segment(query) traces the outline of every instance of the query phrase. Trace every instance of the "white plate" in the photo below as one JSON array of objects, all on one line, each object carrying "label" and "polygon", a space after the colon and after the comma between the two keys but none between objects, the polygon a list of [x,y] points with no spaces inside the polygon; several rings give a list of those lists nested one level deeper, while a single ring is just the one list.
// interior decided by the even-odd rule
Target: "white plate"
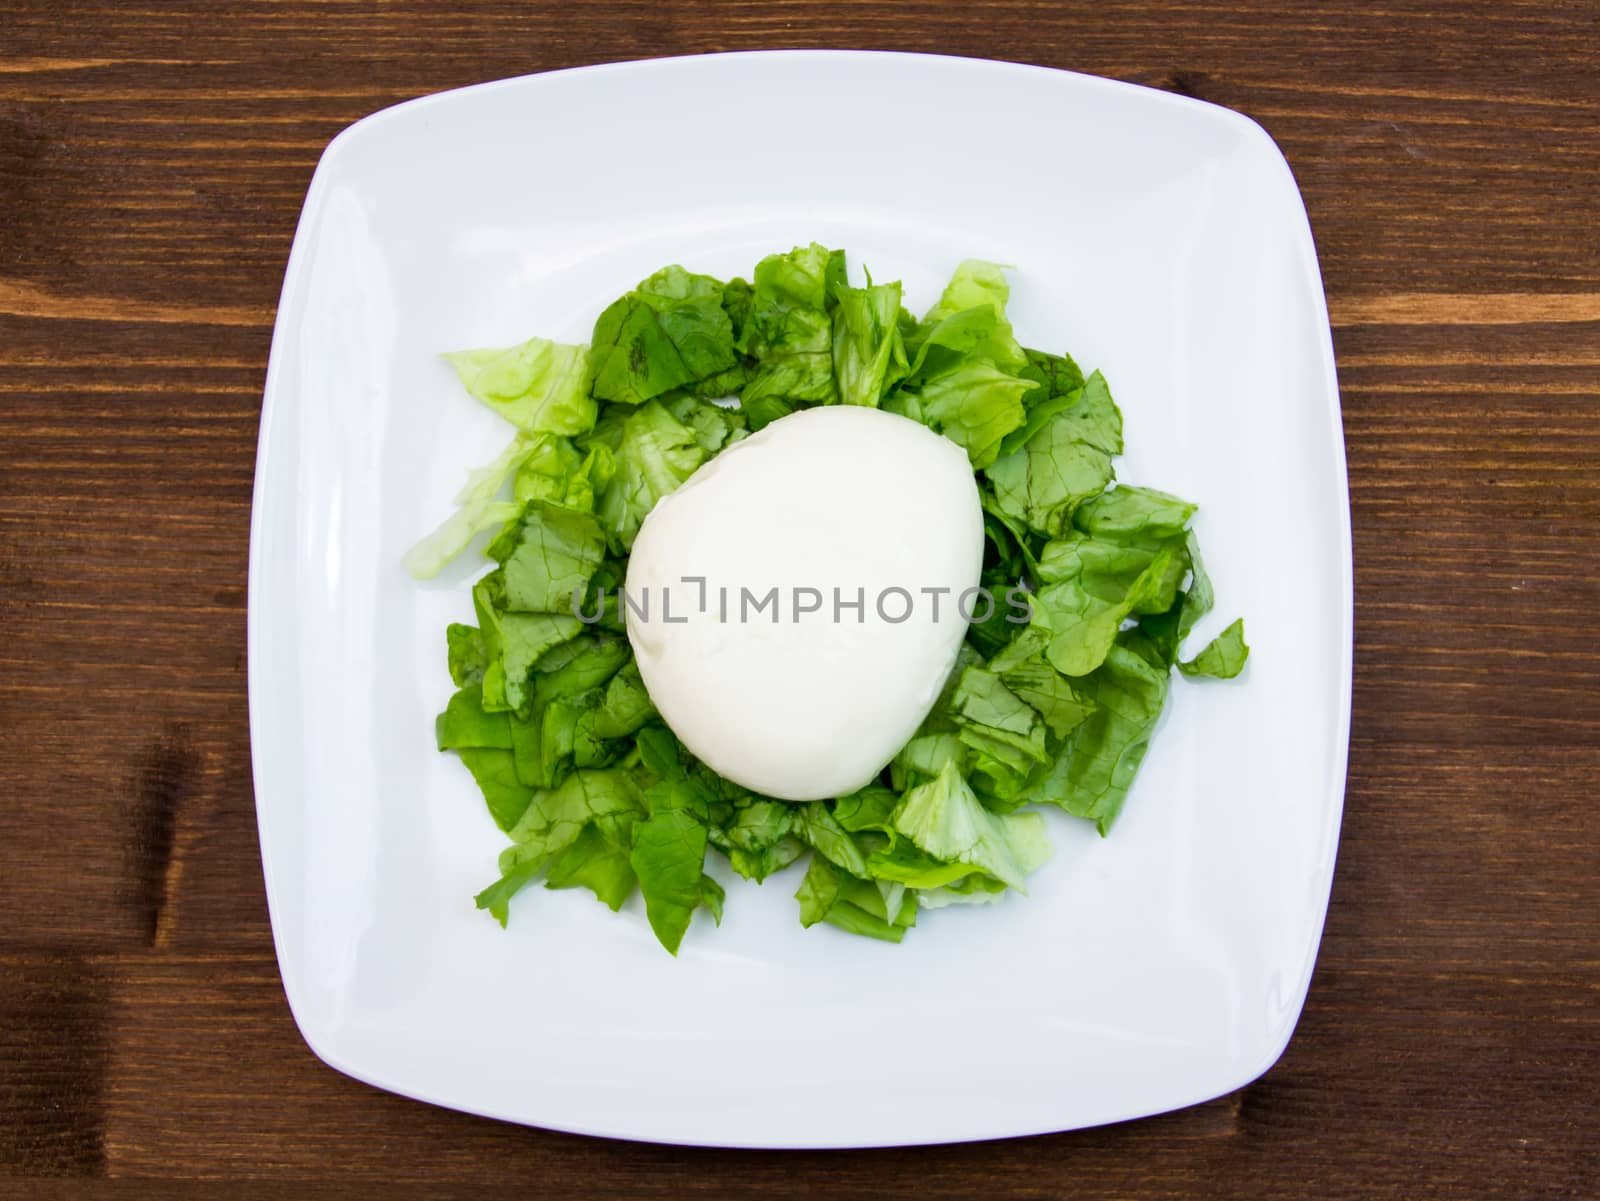
[{"label": "white plate", "polygon": [[[1301,1011],[1325,912],[1342,803],[1351,671],[1351,557],[1340,417],[1324,298],[1304,209],[1286,162],[1261,128],[1233,112],[1159,92],[1050,70],[941,57],[788,52],[673,59],[550,73],[428,97],[359,121],[328,146],[308,193],[279,308],[262,417],[250,564],[250,693],[256,794],[268,893],[285,992],[306,1042],[329,1064],[369,1083],[441,1105],[564,1130],[669,1142],[776,1147],[924,1143],[1058,1131],[1168,1110],[1240,1088],[1276,1061]],[[1105,370],[1127,419],[1120,477],[1192,498],[1220,604],[1191,647],[1242,612],[1255,653],[1240,683],[1175,684],[1167,718],[1112,837],[1052,814],[1055,856],[1023,896],[995,908],[930,912],[900,947],[797,924],[793,869],[763,886],[731,884],[723,928],[697,918],[676,961],[658,948],[636,905],[614,916],[584,892],[525,891],[505,932],[471,905],[504,843],[461,764],[432,750],[432,718],[449,693],[443,626],[471,616],[465,569],[424,589],[401,571],[402,551],[446,513],[467,469],[494,455],[509,431],[460,392],[436,352],[545,335],[581,342],[603,304],[668,261],[716,274],[747,273],[759,255],[813,239],[844,248],[879,279],[903,278],[911,308],[926,306],[961,257],[1015,263],[1013,313],[1021,340]]]}]

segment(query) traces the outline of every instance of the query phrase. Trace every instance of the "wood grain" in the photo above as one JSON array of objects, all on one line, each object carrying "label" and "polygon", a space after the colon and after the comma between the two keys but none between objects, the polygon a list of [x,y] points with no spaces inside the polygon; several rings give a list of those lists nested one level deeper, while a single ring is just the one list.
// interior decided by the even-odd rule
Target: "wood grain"
[{"label": "wood grain", "polygon": [[[0,837],[0,1197],[170,1196],[388,1198],[395,1183],[544,1191],[566,1196],[1593,1197],[1600,1194],[1600,805],[1600,641],[1592,627],[1600,599],[1600,5],[1585,2],[1183,3],[617,3],[252,0],[224,5],[0,0]],[[298,1039],[278,985],[255,842],[244,677],[245,568],[256,427],[272,317],[299,206],[321,147],[349,121],[412,95],[524,72],[647,56],[789,46],[881,48],[1001,57],[1113,76],[1215,101],[1254,116],[1282,146],[1301,185],[1319,246],[1340,367],[1357,561],[1356,709],[1340,862],[1317,973],[1299,1031],[1280,1065],[1239,1094],[1180,1113],[1099,1131],[976,1146],[820,1155],[721,1153],[608,1143],[489,1123],[380,1094],[322,1067]]]}]

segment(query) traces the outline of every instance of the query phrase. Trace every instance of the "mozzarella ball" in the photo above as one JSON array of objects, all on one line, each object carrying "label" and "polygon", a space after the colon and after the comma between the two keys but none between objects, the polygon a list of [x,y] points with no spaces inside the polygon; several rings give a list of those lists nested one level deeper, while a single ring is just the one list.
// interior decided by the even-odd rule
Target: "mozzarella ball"
[{"label": "mozzarella ball", "polygon": [[876,409],[840,405],[812,408],[782,418],[719,454],[652,510],[637,536],[627,569],[626,625],[644,682],[662,718],[692,753],[727,779],[771,797],[804,802],[845,795],[872,781],[915,732],[940,693],[968,627],[958,602],[975,603],[985,538],[978,490],[964,449],[912,420]]}]

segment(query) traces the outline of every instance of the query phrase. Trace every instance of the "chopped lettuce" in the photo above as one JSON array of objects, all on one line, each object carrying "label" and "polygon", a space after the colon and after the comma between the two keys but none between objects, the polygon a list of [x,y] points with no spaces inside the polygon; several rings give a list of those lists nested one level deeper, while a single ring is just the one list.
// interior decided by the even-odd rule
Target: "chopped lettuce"
[{"label": "chopped lettuce", "polygon": [[654,705],[649,697],[638,668],[630,655],[625,666],[606,682],[604,693],[589,717],[589,727],[595,737],[603,740],[624,738],[632,734],[657,715]]},{"label": "chopped lettuce", "polygon": [[[484,534],[491,569],[471,589],[476,622],[447,627],[447,662],[454,687],[435,723],[435,744],[460,756],[510,843],[476,903],[504,925],[513,898],[528,885],[587,890],[613,911],[638,894],[657,940],[677,955],[700,908],[721,925],[726,891],[706,869],[709,851],[721,856],[735,875],[758,882],[793,868],[800,923],[898,943],[924,910],[999,903],[1050,855],[1041,806],[1052,806],[1109,831],[1125,803],[1167,700],[1171,676],[1234,678],[1249,657],[1240,620],[1186,660],[1181,647],[1216,599],[1191,523],[1196,506],[1162,491],[1116,483],[1113,462],[1123,451],[1122,415],[1101,372],[1086,374],[1070,356],[1023,348],[1007,314],[1009,288],[1000,266],[969,259],[920,321],[905,310],[900,283],[850,284],[844,253],[814,243],[761,259],[748,281],[725,281],[669,265],[603,310],[587,348],[534,338],[513,348],[447,354],[465,390],[516,428],[502,454],[470,475],[446,521],[405,556],[408,569],[428,577]],[[801,805],[756,795],[699,763],[660,720],[633,656],[616,597],[635,535],[653,507],[726,447],[798,409],[832,402],[877,407],[926,425],[965,448],[977,480],[986,535],[981,580],[996,603],[973,623],[928,717],[877,780],[847,797]]]},{"label": "chopped lettuce", "polygon": [[632,866],[629,848],[594,824],[583,828],[577,839],[553,857],[545,878],[545,886],[550,889],[585,887],[591,890],[601,902],[616,912],[633,892],[637,882]]},{"label": "chopped lettuce", "polygon": [[517,346],[496,350],[470,350],[448,353],[444,357],[451,363],[467,392],[526,433],[577,434],[591,427],[595,419],[596,403],[584,385],[589,361],[586,347],[560,344],[535,337]]},{"label": "chopped lettuce", "polygon": [[842,871],[821,855],[814,855],[795,897],[799,901],[801,924],[806,927],[825,922],[847,932],[896,943],[901,941],[906,930],[914,925],[918,906],[915,892],[893,882],[861,880]]},{"label": "chopped lettuce", "polygon": [[970,866],[1014,888],[1023,889],[1027,870],[1022,865],[1030,852],[1019,844],[1043,837],[1025,815],[1007,817],[990,812],[978,800],[962,775],[949,763],[936,778],[906,791],[891,819],[895,830],[926,854],[945,863]]},{"label": "chopped lettuce", "polygon": [[488,547],[488,555],[502,565],[507,607],[518,611],[573,614],[574,598],[582,599],[587,592],[590,579],[605,557],[606,537],[593,515],[543,500],[530,500]]},{"label": "chopped lettuce", "polygon": [[1126,543],[1158,539],[1182,539],[1186,536],[1188,523],[1196,511],[1196,506],[1164,492],[1140,487],[1120,486],[1084,504],[1074,516],[1074,525],[1083,533],[1109,541]]},{"label": "chopped lettuce", "polygon": [[1143,758],[1167,697],[1169,670],[1152,664],[1124,641],[1109,648],[1099,667],[1076,683],[1082,694],[1095,705],[1094,711],[1071,732],[1050,771],[1030,791],[1028,799],[1058,805],[1070,813],[1096,822],[1101,833],[1106,834],[1119,814]]},{"label": "chopped lettuce", "polygon": [[659,402],[644,403],[621,422],[615,451],[616,473],[599,498],[595,511],[612,548],[625,553],[630,548],[640,526],[655,503],[681,485],[707,457],[694,432],[678,420]]},{"label": "chopped lettuce", "polygon": [[786,802],[751,797],[732,807],[730,812],[710,829],[709,836],[713,844],[726,855],[733,869],[741,876],[759,882],[792,863],[804,853],[805,845],[791,833],[799,809]]},{"label": "chopped lettuce", "polygon": [[499,498],[505,482],[514,477],[521,481],[523,468],[536,456],[548,455],[561,436],[584,433],[595,424],[597,404],[584,385],[589,361],[586,348],[534,338],[518,346],[500,350],[471,350],[446,354],[467,392],[511,422],[520,431],[493,462],[474,472],[456,499],[458,509],[407,553],[403,564],[417,578],[431,578],[471,543],[480,532],[500,526],[518,512],[515,502]]},{"label": "chopped lettuce", "polygon": [[1178,668],[1183,675],[1190,677],[1206,676],[1223,679],[1235,678],[1243,668],[1249,654],[1249,646],[1244,642],[1243,618],[1236,620],[1195,656],[1192,660],[1178,663]]},{"label": "chopped lettuce", "polygon": [[898,322],[901,294],[899,283],[860,288],[843,287],[837,290],[832,329],[832,361],[841,403],[877,407],[885,393],[910,371]]},{"label": "chopped lettuce", "polygon": [[607,447],[592,447],[587,454],[579,452],[571,439],[546,435],[534,440],[518,464],[512,478],[514,499],[519,505],[534,500],[542,500],[583,512],[592,512],[596,497],[611,480],[616,466]]},{"label": "chopped lettuce", "polygon": [[1075,728],[1093,712],[1094,706],[1075,690],[1068,679],[1040,655],[1031,655],[1009,665],[1000,674],[1000,678],[1010,693],[1039,715],[1052,737],[1061,738]]},{"label": "chopped lettuce", "polygon": [[[834,292],[845,285],[844,255],[814,243],[809,246],[763,259],[754,270],[750,304],[741,334],[741,349],[755,358],[740,398],[747,411],[753,405],[764,415],[761,425],[775,418],[767,414],[773,404],[830,403],[839,398],[834,375],[834,323],[831,314]],[[752,428],[759,428],[752,414]]]},{"label": "chopped lettuce", "polygon": [[458,508],[431,532],[411,547],[404,557],[403,565],[417,579],[433,578],[483,531],[498,528],[518,512],[518,504],[502,496],[506,484],[538,448],[540,440],[519,432],[494,461],[471,472],[466,484],[453,500]]},{"label": "chopped lettuce", "polygon": [[1022,423],[1025,417],[1021,396],[1036,384],[1009,374],[993,363],[976,358],[920,385],[917,396],[925,422],[965,448],[975,469],[987,468],[996,461],[1003,438]]},{"label": "chopped lettuce", "polygon": [[447,628],[447,658],[451,678],[458,688],[481,683],[486,665],[486,651],[480,631],[476,627],[460,623],[451,623]]},{"label": "chopped lettuce", "polygon": [[[1025,351],[1027,363],[1017,374],[1034,382],[1038,387],[1027,395],[1028,415],[1024,425],[1007,437],[1002,447],[1003,453],[1009,453],[1026,443],[1053,416],[1076,402],[1086,382],[1081,370],[1071,355],[1056,355],[1030,349]],[[1118,414],[1118,444],[1115,453],[1120,453],[1120,414]]]},{"label": "chopped lettuce", "polygon": [[708,457],[745,436],[747,432],[745,417],[743,413],[689,394],[683,394],[663,401],[664,405],[675,419],[689,430]]},{"label": "chopped lettuce", "polygon": [[481,532],[497,528],[516,515],[518,508],[512,501],[473,501],[460,507],[433,531],[413,546],[403,559],[404,566],[416,579],[432,579],[452,560],[465,550]]},{"label": "chopped lettuce", "polygon": [[1078,507],[1101,494],[1114,478],[1112,458],[1122,450],[1121,416],[1099,371],[1086,383],[1065,394],[1048,398],[1031,408],[1019,432],[1028,436],[1013,444],[1011,434],[1002,442],[1003,455],[988,470],[999,509],[1038,535],[1057,538],[1067,530]]},{"label": "chopped lettuce", "polygon": [[482,682],[483,703],[486,709],[525,711],[533,698],[529,676],[543,654],[578,634],[583,625],[575,615],[512,611],[509,606],[502,569],[482,578],[473,589],[473,599],[484,650],[485,667]]},{"label": "chopped lettuce", "polygon": [[505,711],[495,712],[483,708],[481,685],[472,684],[462,688],[450,698],[445,710],[436,718],[436,742],[439,750],[481,747],[511,750],[513,746],[510,717]]},{"label": "chopped lettuce", "polygon": [[867,873],[866,858],[851,836],[839,823],[836,817],[826,806],[805,805],[798,807],[793,817],[792,831],[819,854],[843,870],[858,877],[865,877]]},{"label": "chopped lettuce", "polygon": [[636,405],[679,389],[705,383],[738,367],[732,323],[723,305],[723,285],[717,280],[672,266],[661,270],[607,308],[598,319],[593,331],[589,384],[594,399]]},{"label": "chopped lettuce", "polygon": [[942,323],[975,310],[986,310],[994,316],[982,338],[972,349],[998,367],[1013,374],[1022,372],[1028,365],[1027,356],[1015,337],[1006,313],[1010,291],[1001,266],[980,260],[966,260],[959,265],[938,302],[923,319],[922,327],[935,332]]},{"label": "chopped lettuce", "polygon": [[952,718],[958,729],[957,739],[969,749],[971,769],[983,775],[990,791],[1002,799],[1015,796],[1035,769],[1050,760],[1046,747],[1046,726],[1038,711],[1011,691],[1001,677],[976,666],[963,671],[952,699]]},{"label": "chopped lettuce", "polygon": [[[705,897],[703,864],[708,843],[705,799],[696,787],[687,781],[664,781],[649,789],[650,816],[634,826],[630,861],[644,898],[649,922],[662,946],[675,955],[695,910]],[[721,896],[716,896],[716,911],[720,920]]]},{"label": "chopped lettuce", "polygon": [[522,817],[533,795],[532,787],[524,783],[516,772],[514,754],[509,750],[490,747],[462,747],[456,748],[460,758],[470,771],[484,796],[492,817],[502,830],[510,830]]},{"label": "chopped lettuce", "polygon": [[1034,605],[1053,634],[1045,654],[1051,664],[1067,676],[1084,676],[1102,663],[1124,622],[1132,614],[1158,614],[1172,606],[1186,565],[1182,540],[1124,545],[1074,533],[1071,537],[1045,545],[1039,561],[1040,576],[1047,582],[1037,595]]}]

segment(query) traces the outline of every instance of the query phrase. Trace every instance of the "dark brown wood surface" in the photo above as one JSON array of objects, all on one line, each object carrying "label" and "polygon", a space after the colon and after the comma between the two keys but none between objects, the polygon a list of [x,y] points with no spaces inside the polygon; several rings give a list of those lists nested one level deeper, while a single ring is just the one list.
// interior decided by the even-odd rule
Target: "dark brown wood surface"
[{"label": "dark brown wood surface", "polygon": [[[168,1196],[164,1181],[250,1179],[248,1188],[195,1186],[199,1195],[385,1197],[383,1181],[456,1182],[474,1194],[575,1196],[1588,1197],[1600,1195],[1600,551],[1600,3],[1234,0],[1220,5],[1149,3],[463,3],[240,0],[217,5],[0,0],[0,1195]],[[322,146],[349,121],[403,98],[494,77],[655,55],[788,46],[888,48],[1007,58],[1108,75],[1194,95],[1250,113],[1285,149],[1309,204],[1332,311],[1345,415],[1357,563],[1355,707],[1346,816],[1326,936],[1301,1026],[1281,1063],[1241,1093],[1177,1114],[1097,1131],[984,1145],[834,1154],[719,1153],[604,1142],[482,1121],[384,1095],[324,1068],[298,1039],[276,973],[254,832],[245,686],[245,560],[256,428],[275,302],[301,199]]]}]

